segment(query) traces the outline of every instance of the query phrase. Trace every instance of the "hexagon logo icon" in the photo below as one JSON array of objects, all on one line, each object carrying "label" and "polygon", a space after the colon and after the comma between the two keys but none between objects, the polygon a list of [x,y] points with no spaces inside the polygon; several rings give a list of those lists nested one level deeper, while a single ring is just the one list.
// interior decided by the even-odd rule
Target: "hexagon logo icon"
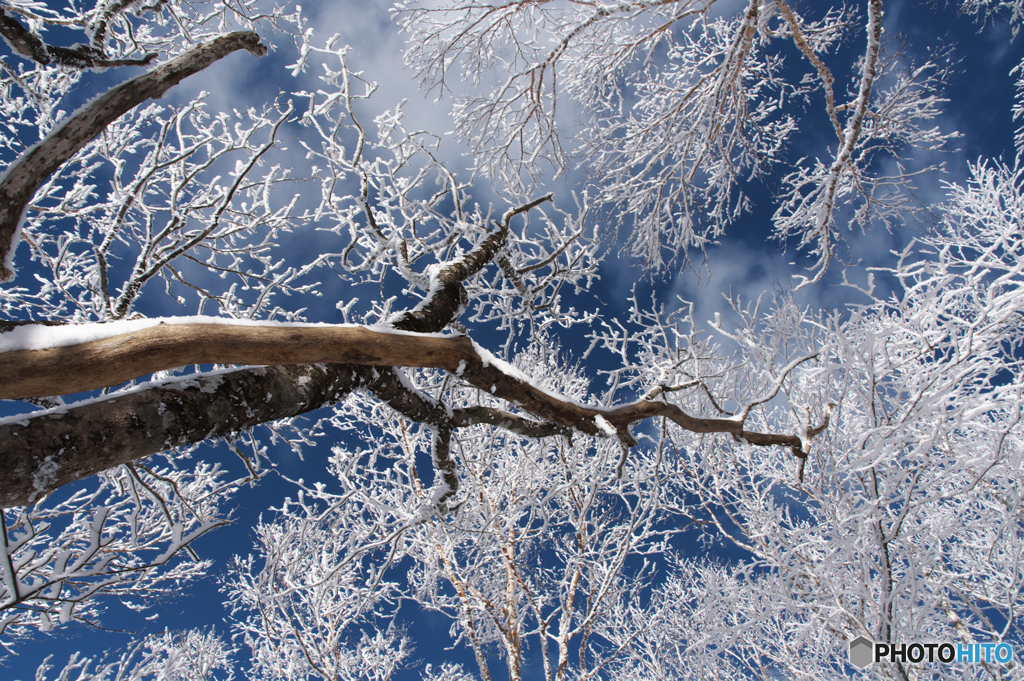
[{"label": "hexagon logo icon", "polygon": [[862,669],[873,662],[873,651],[874,645],[872,641],[864,636],[861,636],[854,639],[849,642],[849,659],[851,664],[858,669]]}]

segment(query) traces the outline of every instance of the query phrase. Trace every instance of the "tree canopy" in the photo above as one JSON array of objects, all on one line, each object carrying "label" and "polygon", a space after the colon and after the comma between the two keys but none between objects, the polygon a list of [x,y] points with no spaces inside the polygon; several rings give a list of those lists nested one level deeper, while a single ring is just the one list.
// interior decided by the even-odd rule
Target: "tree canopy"
[{"label": "tree canopy", "polygon": [[[963,137],[942,117],[959,50],[922,31],[900,40],[888,23],[899,12],[949,12],[1015,36],[1024,8],[1019,1],[962,0],[945,8],[882,0],[845,5],[759,0],[396,2],[389,15],[420,88],[451,107],[451,131],[422,129],[425,105],[380,100],[374,73],[310,8],[265,2],[98,1],[92,7],[0,0],[0,163],[0,352],[1,646],[10,655],[79,627],[115,627],[114,604],[143,612],[215,574],[232,617],[212,628],[139,635],[124,652],[46,660],[36,678],[226,679],[484,679],[893,678],[1019,678],[1018,658],[953,663],[893,656],[860,668],[849,642],[1024,646],[1016,615],[1022,602],[1024,339],[1022,132],[1003,158],[974,158],[961,177],[938,178]],[[679,282],[716,275],[736,231],[762,249],[792,249],[800,267],[753,299],[737,292],[709,315],[673,293]],[[272,477],[290,486],[248,527],[252,553],[225,557],[202,542],[227,530],[237,498],[255,498]],[[236,83],[231,95],[190,86],[227,64],[243,74],[242,60],[259,60],[263,83]],[[447,621],[451,654],[423,663],[420,615]],[[864,234],[899,247],[858,262],[854,241]],[[284,462],[303,456],[300,478]]]}]

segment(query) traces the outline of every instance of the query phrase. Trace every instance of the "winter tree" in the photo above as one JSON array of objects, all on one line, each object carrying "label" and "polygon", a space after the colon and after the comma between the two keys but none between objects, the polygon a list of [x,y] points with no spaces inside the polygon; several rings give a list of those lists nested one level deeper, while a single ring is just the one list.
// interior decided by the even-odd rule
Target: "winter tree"
[{"label": "winter tree", "polygon": [[[432,612],[449,620],[452,645],[469,655],[421,670],[423,678],[844,678],[854,674],[846,643],[859,636],[886,643],[1024,643],[1016,618],[1023,586],[1021,514],[1022,175],[1016,164],[980,159],[938,206],[918,201],[914,186],[942,165],[928,161],[958,134],[937,125],[949,63],[941,50],[924,57],[886,35],[882,0],[851,6],[802,6],[782,0],[595,2],[398,2],[391,15],[409,42],[405,58],[425,89],[453,102],[455,132],[472,154],[472,169],[460,173],[435,132],[420,130],[407,105],[373,109],[374,82],[337,38],[319,34],[298,6],[259,3],[99,2],[93,8],[0,0],[3,177],[0,181],[0,397],[9,408],[0,424],[4,545],[0,641],[12,653],[34,632],[102,622],[111,598],[141,610],[215,567],[192,544],[229,520],[232,495],[273,473],[275,444],[327,462],[254,527],[255,554],[235,557],[222,584],[241,654],[209,631],[146,637],[112,663],[73,656],[60,678],[222,678],[236,663],[248,679],[391,679],[416,668],[416,634],[403,625],[403,607]],[[583,304],[617,235],[637,261],[637,277],[683,271],[746,213],[757,182],[773,188],[772,227],[761,236],[794,244],[809,265],[790,288],[731,304],[706,325],[689,306],[634,294],[628,311]],[[268,60],[288,85],[276,99],[217,109],[215,93],[171,98],[195,76],[228,57]],[[892,230],[918,215],[932,219],[904,250],[866,275],[840,257],[848,229]],[[864,673],[877,678],[1017,678],[1019,661],[964,664],[874,662]],[[840,310],[810,308],[797,298],[841,271],[852,301]],[[1017,27],[1019,3],[961,2],[960,12]],[[796,156],[801,131],[817,124],[829,137],[819,156]],[[587,179],[554,191],[582,163]],[[563,119],[566,107],[583,123],[572,132]]]},{"label": "winter tree", "polygon": [[[197,681],[201,679],[221,678],[230,679],[234,677],[230,664],[230,657],[233,650],[211,632],[193,630],[179,633],[165,631],[161,634],[147,636],[114,660],[97,662],[93,657],[74,654],[56,678],[62,681],[83,681],[88,680],[107,681],[160,679],[170,681]],[[52,655],[39,667],[36,674],[37,681],[48,681]]]}]

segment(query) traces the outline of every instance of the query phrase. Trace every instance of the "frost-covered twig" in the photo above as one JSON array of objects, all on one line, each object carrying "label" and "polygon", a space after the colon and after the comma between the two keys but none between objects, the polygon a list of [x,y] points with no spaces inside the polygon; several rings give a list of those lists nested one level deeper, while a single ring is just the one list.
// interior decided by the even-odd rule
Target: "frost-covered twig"
[{"label": "frost-covered twig", "polygon": [[27,206],[33,195],[46,178],[121,115],[148,99],[161,97],[166,91],[188,76],[199,72],[218,60],[240,49],[244,49],[258,56],[266,54],[266,48],[253,32],[236,32],[219,37],[170,62],[114,88],[91,102],[51,132],[49,136],[24,154],[8,168],[0,181],[0,281],[9,281],[14,278],[13,257]]}]

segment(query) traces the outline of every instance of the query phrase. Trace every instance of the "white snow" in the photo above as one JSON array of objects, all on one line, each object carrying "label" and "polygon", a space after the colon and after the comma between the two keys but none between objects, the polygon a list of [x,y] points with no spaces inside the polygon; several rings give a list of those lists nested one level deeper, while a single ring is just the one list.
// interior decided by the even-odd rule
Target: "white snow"
[{"label": "white snow", "polygon": [[602,416],[599,414],[594,417],[596,425],[607,435],[611,437],[617,437],[617,430]]},{"label": "white snow", "polygon": [[535,390],[559,401],[587,409],[593,406],[554,391],[550,390],[539,384],[538,380],[527,376],[524,372],[505,361],[500,359],[474,341],[470,339],[477,354],[481,359],[483,367],[493,366],[502,373],[530,386]]},{"label": "white snow", "polygon": [[477,354],[481,358],[483,367],[493,366],[504,374],[514,378],[525,383],[533,383],[531,379],[519,369],[500,359],[495,356],[489,351],[473,341],[473,347]]},{"label": "white snow", "polygon": [[56,473],[59,469],[59,464],[47,455],[33,476],[33,487],[36,493],[43,493],[50,489],[54,486],[56,478]]}]

